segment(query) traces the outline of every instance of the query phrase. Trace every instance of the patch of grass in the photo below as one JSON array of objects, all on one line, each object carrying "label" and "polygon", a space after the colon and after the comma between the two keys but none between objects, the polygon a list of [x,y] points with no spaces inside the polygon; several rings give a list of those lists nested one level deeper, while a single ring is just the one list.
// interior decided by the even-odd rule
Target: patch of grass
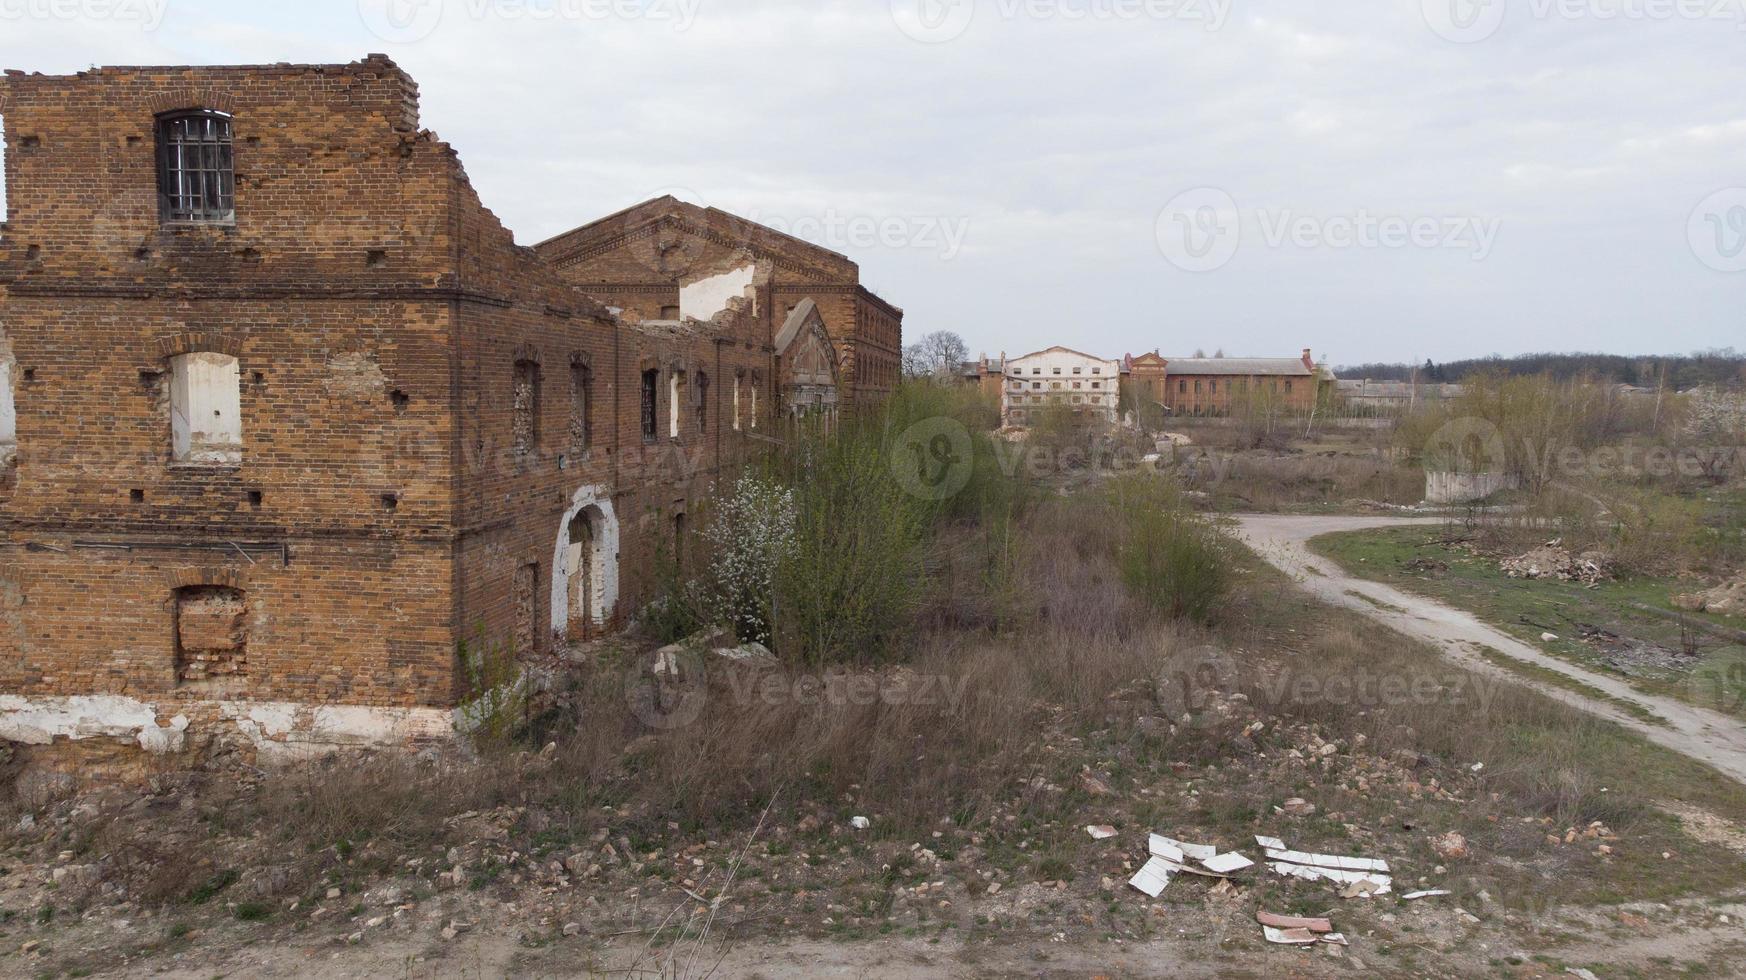
[{"label": "patch of grass", "polygon": [[[1492,625],[1575,665],[1626,679],[1644,693],[1675,697],[1705,707],[1746,718],[1746,646],[1710,636],[1697,638],[1682,634],[1678,620],[1645,612],[1640,606],[1672,611],[1670,595],[1695,589],[1697,583],[1671,578],[1637,577],[1603,582],[1593,587],[1551,579],[1509,579],[1496,561],[1444,543],[1462,535],[1459,528],[1452,526],[1389,528],[1327,535],[1313,540],[1309,547],[1354,575],[1378,581],[1464,609]],[[1625,641],[1639,641],[1665,652],[1665,663],[1620,661],[1630,669],[1622,669],[1605,647],[1578,639],[1585,629],[1613,634]],[[1726,617],[1683,612],[1689,618],[1727,626]],[[1682,662],[1680,655],[1695,644],[1696,656]],[[1541,640],[1548,631],[1560,637],[1556,642]]]}]

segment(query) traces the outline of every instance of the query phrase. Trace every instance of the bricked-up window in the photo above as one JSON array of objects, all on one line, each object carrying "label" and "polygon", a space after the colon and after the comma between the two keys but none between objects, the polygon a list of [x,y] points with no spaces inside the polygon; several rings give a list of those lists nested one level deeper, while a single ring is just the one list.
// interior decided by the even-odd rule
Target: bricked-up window
[{"label": "bricked-up window", "polygon": [[234,173],[231,116],[211,110],[193,110],[159,116],[157,123],[158,172],[161,218],[166,221],[226,223],[234,220]]},{"label": "bricked-up window", "polygon": [[238,465],[242,459],[242,429],[239,363],[235,357],[215,352],[192,352],[171,358],[171,423],[173,459],[180,463],[211,465]]},{"label": "bricked-up window", "polygon": [[247,607],[244,593],[236,589],[218,586],[192,586],[179,589],[175,592],[174,612],[176,669],[178,682],[195,683],[241,677],[247,675]]},{"label": "bricked-up window", "polygon": [[685,388],[684,372],[675,371],[670,373],[669,380],[669,437],[677,440],[681,435],[681,409]]},{"label": "bricked-up window", "polygon": [[16,416],[13,392],[13,373],[14,365],[12,359],[0,357],[0,472],[13,465],[16,459],[17,442],[16,437]]},{"label": "bricked-up window", "polygon": [[519,360],[514,364],[512,428],[512,447],[516,453],[524,455],[532,454],[537,450],[538,438],[540,387],[540,372],[538,363],[530,360]]},{"label": "bricked-up window", "polygon": [[574,362],[571,366],[571,390],[572,408],[571,417],[572,441],[577,451],[584,452],[589,449],[591,442],[592,375],[590,366]]},{"label": "bricked-up window", "polygon": [[658,435],[658,398],[659,370],[651,369],[643,372],[641,386],[641,433],[645,440],[653,440]]},{"label": "bricked-up window", "polygon": [[706,372],[699,372],[695,382],[696,386],[696,407],[698,423],[700,432],[707,432],[708,424],[708,401],[710,380]]}]

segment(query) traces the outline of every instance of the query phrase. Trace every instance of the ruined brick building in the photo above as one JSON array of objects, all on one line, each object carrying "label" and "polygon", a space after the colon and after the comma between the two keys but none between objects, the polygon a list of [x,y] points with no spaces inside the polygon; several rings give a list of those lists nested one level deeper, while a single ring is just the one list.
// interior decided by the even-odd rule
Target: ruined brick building
[{"label": "ruined brick building", "polygon": [[0,88],[9,215],[0,252],[0,739],[39,744],[100,737],[165,750],[217,736],[239,738],[264,754],[446,735],[469,684],[459,651],[468,643],[538,652],[608,630],[647,596],[657,558],[682,562],[699,501],[776,430],[776,418],[882,392],[867,351],[898,348],[899,313],[856,285],[853,263],[814,261],[830,275],[814,282],[796,273],[802,243],[716,242],[701,273],[670,270],[657,308],[608,292],[575,248],[522,248],[477,198],[453,149],[419,127],[417,85],[384,55],[344,66],[99,68],[67,77],[8,72]]},{"label": "ruined brick building", "polygon": [[751,282],[757,268],[762,267],[773,301],[764,312],[777,334],[792,317],[810,300],[820,324],[836,344],[844,402],[880,397],[894,389],[901,371],[901,311],[860,284],[858,266],[845,256],[714,208],[704,208],[666,196],[640,204],[540,243],[535,249],[571,282],[634,319],[674,319],[693,303],[712,303],[717,295],[733,294]]}]

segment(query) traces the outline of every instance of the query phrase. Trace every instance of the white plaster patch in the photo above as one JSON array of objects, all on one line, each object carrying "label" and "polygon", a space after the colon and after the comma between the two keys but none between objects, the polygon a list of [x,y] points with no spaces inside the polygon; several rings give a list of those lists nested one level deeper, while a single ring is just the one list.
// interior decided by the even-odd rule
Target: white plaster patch
[{"label": "white plaster patch", "polygon": [[185,734],[190,725],[190,719],[180,715],[172,719],[168,727],[162,727],[155,724],[144,726],[136,739],[143,749],[151,754],[160,755],[181,751],[185,743]]},{"label": "white plaster patch", "polygon": [[4,465],[16,449],[16,414],[13,390],[13,363],[10,358],[0,355],[0,465]]},{"label": "white plaster patch", "polygon": [[755,265],[749,263],[730,271],[707,277],[681,287],[680,294],[681,317],[709,321],[726,308],[730,299],[747,296],[755,275]]},{"label": "white plaster patch", "polygon": [[447,740],[455,735],[456,714],[444,708],[393,708],[341,705],[311,705],[286,703],[222,702],[219,706],[223,717],[236,723],[239,731],[251,741],[264,763],[279,764],[319,757],[347,748],[394,747],[419,742]]},{"label": "white plaster patch", "polygon": [[[177,705],[196,715],[215,706],[219,717],[235,723],[267,762],[285,762],[327,754],[344,748],[389,747],[453,739],[457,714],[442,708],[387,708],[363,706],[327,706],[229,701]],[[137,742],[147,753],[162,754],[182,751],[192,724],[187,714],[179,714],[160,725],[157,705],[127,697],[112,695],[26,697],[0,694],[0,739],[31,745],[47,745],[60,738],[75,741],[106,738]]]},{"label": "white plaster patch", "polygon": [[576,491],[571,504],[559,522],[552,566],[555,571],[551,578],[551,627],[554,636],[561,639],[568,636],[571,576],[578,569],[577,562],[590,560],[584,549],[571,547],[570,527],[575,518],[590,507],[597,508],[602,516],[594,540],[595,563],[592,569],[595,594],[598,598],[598,608],[589,611],[596,623],[603,623],[610,618],[618,597],[619,524],[607,488],[589,485]]},{"label": "white plaster patch", "polygon": [[134,739],[147,727],[157,727],[157,712],[155,706],[132,698],[110,695],[47,697],[26,697],[0,694],[0,738],[32,745],[48,745],[57,737],[76,741],[104,737]]}]

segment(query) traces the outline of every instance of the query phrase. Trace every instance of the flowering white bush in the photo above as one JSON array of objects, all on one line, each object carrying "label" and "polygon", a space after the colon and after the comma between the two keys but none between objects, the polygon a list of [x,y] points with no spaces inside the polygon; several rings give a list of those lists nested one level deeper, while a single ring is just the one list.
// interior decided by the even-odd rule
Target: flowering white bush
[{"label": "flowering white bush", "polygon": [[793,491],[771,481],[747,474],[740,477],[724,500],[720,501],[717,517],[706,533],[716,558],[713,572],[718,618],[732,626],[742,642],[770,643],[775,578],[779,564],[793,552],[797,510]]},{"label": "flowering white bush", "polygon": [[1692,393],[1690,397],[1689,430],[1691,435],[1699,438],[1714,439],[1738,438],[1746,434],[1746,396],[1731,394],[1710,388],[1703,388]]}]

